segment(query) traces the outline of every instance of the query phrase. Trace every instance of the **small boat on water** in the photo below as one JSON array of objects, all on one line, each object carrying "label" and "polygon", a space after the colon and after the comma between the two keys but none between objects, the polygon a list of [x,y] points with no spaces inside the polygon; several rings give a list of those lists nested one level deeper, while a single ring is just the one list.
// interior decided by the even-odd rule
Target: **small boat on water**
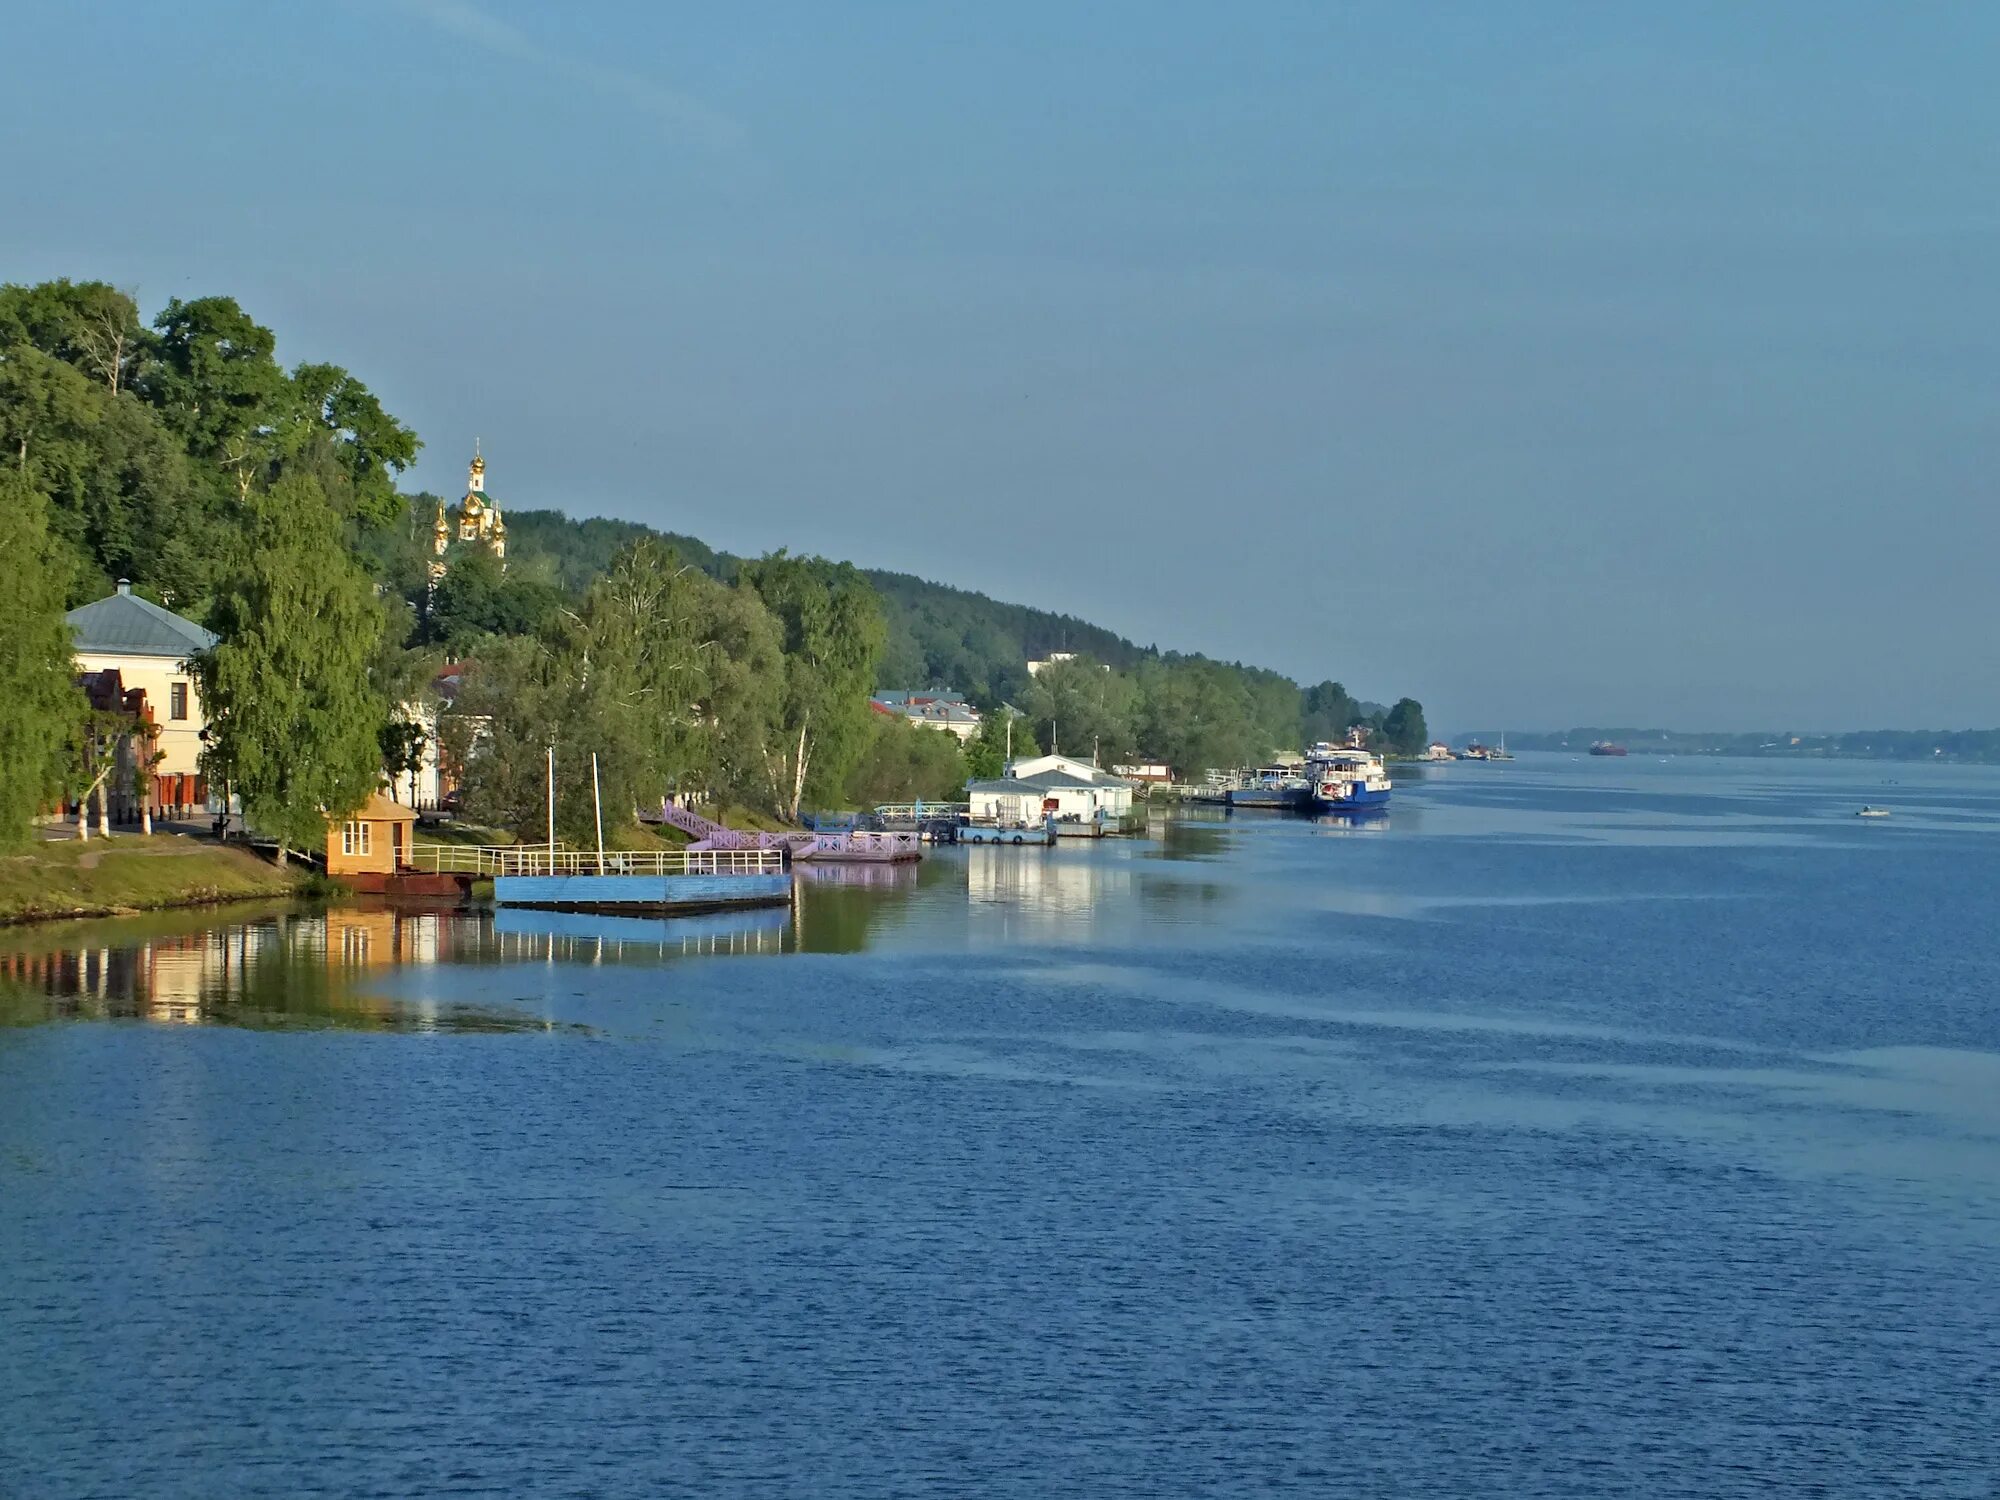
[{"label": "small boat on water", "polygon": [[1891,817],[1890,809],[1876,807],[1869,805],[1865,805],[1854,815],[1860,818],[1877,819]]},{"label": "small boat on water", "polygon": [[1628,755],[1628,749],[1624,745],[1607,741],[1599,741],[1591,744],[1588,753],[1593,756],[1607,757],[1623,757]]}]

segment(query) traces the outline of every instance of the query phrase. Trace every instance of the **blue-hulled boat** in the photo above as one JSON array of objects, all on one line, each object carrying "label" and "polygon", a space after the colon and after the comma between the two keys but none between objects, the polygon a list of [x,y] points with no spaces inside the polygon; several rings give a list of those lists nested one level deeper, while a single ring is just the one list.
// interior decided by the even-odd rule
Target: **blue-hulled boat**
[{"label": "blue-hulled boat", "polygon": [[1307,758],[1306,772],[1311,806],[1317,812],[1358,811],[1387,808],[1393,787],[1381,757],[1364,750],[1321,744],[1314,746]]}]

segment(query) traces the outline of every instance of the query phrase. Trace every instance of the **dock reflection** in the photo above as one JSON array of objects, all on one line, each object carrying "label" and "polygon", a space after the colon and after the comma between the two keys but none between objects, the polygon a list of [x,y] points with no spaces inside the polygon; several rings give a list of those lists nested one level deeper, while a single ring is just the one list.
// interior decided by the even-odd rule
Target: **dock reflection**
[{"label": "dock reflection", "polygon": [[790,907],[770,907],[718,913],[663,917],[647,917],[502,908],[492,917],[492,957],[504,961],[553,959],[584,963],[653,962],[666,955],[698,957],[777,954],[786,951],[792,916]]}]

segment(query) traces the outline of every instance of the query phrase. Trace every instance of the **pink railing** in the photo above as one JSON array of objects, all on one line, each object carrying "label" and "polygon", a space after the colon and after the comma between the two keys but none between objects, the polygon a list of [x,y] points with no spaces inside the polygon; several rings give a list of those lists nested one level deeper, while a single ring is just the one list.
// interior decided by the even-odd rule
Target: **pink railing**
[{"label": "pink railing", "polygon": [[811,847],[813,835],[805,832],[756,832],[731,829],[682,807],[663,803],[660,820],[690,835],[696,841],[689,847],[699,850],[757,850],[790,849],[795,852]]},{"label": "pink railing", "polygon": [[798,851],[804,857],[819,855],[859,856],[877,858],[921,854],[920,836],[913,832],[848,831],[814,835],[809,846]]}]

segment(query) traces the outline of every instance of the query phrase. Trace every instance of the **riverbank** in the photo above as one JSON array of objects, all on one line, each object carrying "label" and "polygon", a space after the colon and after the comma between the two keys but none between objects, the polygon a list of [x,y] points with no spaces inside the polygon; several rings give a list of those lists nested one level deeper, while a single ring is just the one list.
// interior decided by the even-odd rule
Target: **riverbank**
[{"label": "riverbank", "polygon": [[305,867],[281,870],[247,849],[208,843],[179,836],[122,835],[107,839],[37,843],[18,853],[0,854],[0,925],[209,905],[227,901],[291,897],[304,893],[313,876]]}]

